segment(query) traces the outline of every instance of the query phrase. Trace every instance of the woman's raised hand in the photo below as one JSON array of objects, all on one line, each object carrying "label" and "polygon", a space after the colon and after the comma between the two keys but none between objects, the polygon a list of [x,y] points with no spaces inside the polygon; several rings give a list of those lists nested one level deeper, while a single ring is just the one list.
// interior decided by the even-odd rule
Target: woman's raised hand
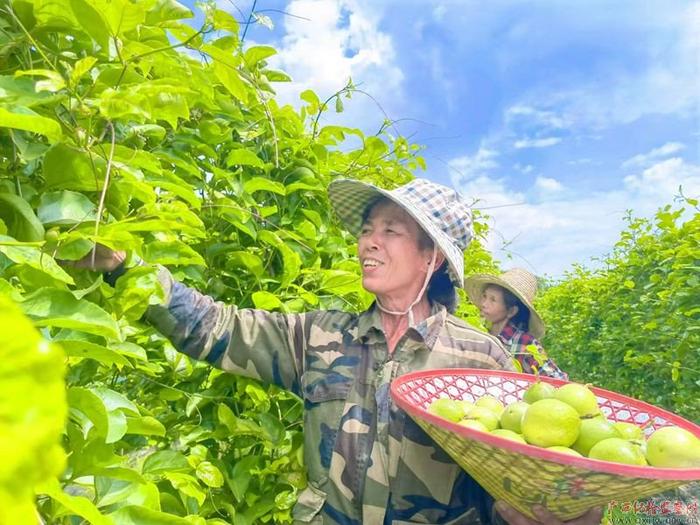
[{"label": "woman's raised hand", "polygon": [[93,255],[93,249],[84,257],[72,264],[77,268],[83,268],[103,272],[112,272],[122,264],[126,258],[126,251],[115,251],[102,245],[96,244]]}]

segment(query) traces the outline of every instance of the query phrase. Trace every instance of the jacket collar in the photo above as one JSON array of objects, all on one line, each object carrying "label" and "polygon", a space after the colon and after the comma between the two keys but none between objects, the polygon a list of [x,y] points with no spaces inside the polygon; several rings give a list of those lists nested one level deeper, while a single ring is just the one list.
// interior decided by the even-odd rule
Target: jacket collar
[{"label": "jacket collar", "polygon": [[[442,304],[435,302],[431,304],[430,316],[419,323],[414,327],[408,329],[407,333],[411,336],[425,343],[428,348],[432,350],[437,339],[441,329],[444,325],[447,315],[447,310]],[[359,315],[357,325],[357,330],[354,335],[354,339],[359,342],[370,342],[375,338],[385,339],[381,319],[380,311],[375,302],[367,310]]]}]

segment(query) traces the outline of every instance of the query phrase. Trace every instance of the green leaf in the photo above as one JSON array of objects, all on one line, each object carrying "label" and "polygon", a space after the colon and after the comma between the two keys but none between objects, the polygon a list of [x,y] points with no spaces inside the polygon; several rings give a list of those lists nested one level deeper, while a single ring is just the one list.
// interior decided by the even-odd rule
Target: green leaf
[{"label": "green leaf", "polygon": [[230,152],[226,160],[226,164],[228,167],[235,166],[250,166],[263,169],[265,166],[264,162],[254,153],[247,149],[235,149]]},{"label": "green leaf", "polygon": [[220,403],[217,407],[217,415],[218,419],[221,423],[227,427],[230,432],[234,432],[236,428],[236,424],[237,418],[229,407],[225,403]]},{"label": "green leaf", "polygon": [[68,510],[69,514],[79,516],[85,519],[92,525],[115,525],[108,517],[104,516],[90,500],[81,496],[74,496],[64,493],[59,484],[58,480],[55,479],[40,486],[37,491],[40,494],[45,494]]},{"label": "green leaf", "polygon": [[[95,394],[92,390],[82,387],[73,387],[68,389],[67,395],[72,417],[78,419],[85,435],[93,426],[97,431],[99,436],[104,437],[108,436],[109,430],[110,422],[107,410],[101,398]],[[75,414],[75,411],[78,411],[88,419],[82,418]]]},{"label": "green leaf", "polygon": [[128,412],[132,415],[139,415],[139,411],[137,406],[123,395],[111,389],[102,387],[92,387],[92,392],[100,398],[104,404],[108,412],[111,412],[119,410]]},{"label": "green leaf", "polygon": [[262,259],[253,253],[241,251],[237,251],[228,255],[227,259],[235,266],[239,267],[242,266],[246,268],[254,275],[259,278],[264,274],[264,268]]},{"label": "green leaf", "polygon": [[284,72],[275,70],[266,69],[262,71],[265,76],[269,82],[291,82],[292,78]]},{"label": "green leaf", "polygon": [[11,236],[21,241],[40,241],[44,239],[45,230],[43,226],[28,203],[23,199],[16,195],[8,193],[0,193],[0,217],[8,228],[8,231]]},{"label": "green leaf", "polygon": [[147,12],[146,19],[146,23],[149,25],[156,25],[163,21],[178,20],[192,18],[194,15],[190,9],[175,0],[157,0],[156,5]]},{"label": "green leaf", "polygon": [[258,415],[262,429],[266,433],[266,437],[271,443],[276,444],[280,442],[284,436],[285,430],[284,425],[280,422],[279,418],[269,413],[262,413]]},{"label": "green leaf", "polygon": [[49,326],[73,329],[112,339],[121,339],[120,332],[118,325],[110,315],[97,305],[85,300],[78,300],[68,291],[49,288],[42,288],[26,297],[21,305],[27,315],[32,318],[37,326]]},{"label": "green leaf", "polygon": [[268,244],[278,249],[282,256],[283,264],[283,271],[281,281],[281,287],[289,285],[299,275],[301,267],[301,259],[299,255],[282,241],[276,234],[267,230],[259,231],[259,239]]},{"label": "green leaf", "polygon": [[194,498],[200,506],[203,504],[206,498],[206,494],[200,486],[195,477],[186,474],[171,472],[165,472],[164,476],[172,485],[176,489],[184,495]]},{"label": "green leaf", "polygon": [[131,417],[127,416],[127,434],[150,435],[165,436],[166,430],[163,424],[156,419],[150,416]]},{"label": "green leaf", "polygon": [[163,289],[158,279],[159,268],[150,266],[139,266],[131,269],[115,283],[115,310],[127,319],[135,321],[141,318],[149,306],[162,303],[165,296]]},{"label": "green leaf", "polygon": [[59,340],[58,342],[65,351],[67,356],[88,359],[92,359],[108,367],[115,365],[119,368],[132,366],[130,361],[125,357],[119,353],[103,346],[86,341],[78,340]]},{"label": "green leaf", "polygon": [[252,298],[255,308],[272,311],[273,310],[281,309],[283,305],[279,298],[275,295],[266,291],[257,291],[252,294]]},{"label": "green leaf", "polygon": [[203,258],[194,250],[185,244],[179,241],[153,241],[145,245],[143,259],[149,262],[166,265],[187,265],[189,264],[206,266],[206,264]]},{"label": "green leaf", "polygon": [[61,139],[62,131],[58,122],[50,118],[44,117],[37,114],[26,108],[15,107],[13,112],[1,107],[0,108],[0,127],[18,129],[40,134],[46,136],[50,141],[55,142]]},{"label": "green leaf", "polygon": [[70,5],[75,16],[82,29],[99,45],[103,52],[106,52],[109,48],[110,31],[105,20],[91,3],[86,0],[70,0]]},{"label": "green leaf", "polygon": [[35,89],[37,92],[46,91],[53,92],[58,91],[65,87],[65,81],[59,73],[53,70],[45,69],[33,69],[29,70],[22,70],[14,72],[16,77],[25,76],[40,76],[45,77],[46,80],[38,81],[35,84]]},{"label": "green leaf", "polygon": [[[286,193],[285,186],[278,182],[261,177],[254,177],[245,181],[244,185],[244,189],[247,193],[252,194],[257,191],[267,191],[281,195],[285,195]],[[239,151],[246,151],[244,150],[236,150]]]},{"label": "green leaf", "polygon": [[249,485],[252,478],[252,470],[258,466],[260,456],[250,455],[241,458],[235,463],[232,471],[232,475],[229,481],[229,485],[233,493],[235,498],[239,501],[243,500],[248,490]]},{"label": "green leaf", "polygon": [[48,150],[44,158],[43,167],[43,173],[47,190],[58,189],[64,189],[80,191],[101,191],[106,171],[106,162],[103,158],[93,154],[91,155],[85,152],[62,143],[58,143]]},{"label": "green leaf", "polygon": [[88,56],[81,59],[76,62],[71,73],[70,80],[71,85],[76,86],[84,75],[89,72],[98,60],[96,57]]},{"label": "green leaf", "polygon": [[40,198],[39,206],[37,210],[38,219],[45,225],[49,226],[60,225],[73,225],[95,220],[96,207],[85,195],[71,191],[65,190],[58,192],[51,192],[42,194]]},{"label": "green leaf", "polygon": [[23,108],[29,108],[42,105],[50,102],[54,96],[44,92],[40,93],[36,93],[34,87],[34,81],[27,78],[16,78],[7,74],[6,76],[0,76],[0,99],[6,107]]},{"label": "green leaf", "polygon": [[133,3],[129,0],[91,0],[93,7],[107,24],[112,35],[119,35],[135,29],[141,24],[145,22],[146,11],[137,3]]},{"label": "green leaf", "polygon": [[239,25],[235,18],[229,13],[223,10],[219,9],[214,9],[213,14],[213,20],[214,28],[218,30],[225,30],[237,35],[239,30]]},{"label": "green leaf", "polygon": [[253,46],[246,50],[244,56],[244,60],[247,66],[251,67],[271,56],[277,54],[277,50],[273,47],[262,45],[257,46]]},{"label": "green leaf", "polygon": [[247,103],[248,97],[248,89],[237,71],[228,65],[218,62],[214,62],[213,69],[216,76],[219,80],[229,92],[230,94],[243,103]]},{"label": "green leaf", "polygon": [[320,106],[320,101],[316,93],[311,90],[304,90],[300,95],[300,99],[308,103],[313,107],[317,107]]},{"label": "green leaf", "polygon": [[156,510],[150,509],[146,507],[134,505],[130,505],[121,508],[115,512],[109,515],[115,524],[122,525],[192,525],[188,519],[183,518]]},{"label": "green leaf", "polygon": [[202,461],[197,467],[195,472],[196,476],[208,486],[210,487],[217,488],[223,486],[224,482],[223,476],[220,470],[213,464],[207,461]]},{"label": "green leaf", "polygon": [[182,453],[172,450],[163,450],[154,453],[147,457],[143,464],[142,471],[143,474],[158,475],[168,472],[184,472],[192,470],[186,458]]},{"label": "green leaf", "polygon": [[14,263],[26,265],[47,275],[63,283],[74,284],[73,278],[64,271],[49,254],[42,252],[38,247],[15,245],[15,246],[3,244],[14,240],[9,237],[0,235],[0,253],[2,253]]}]

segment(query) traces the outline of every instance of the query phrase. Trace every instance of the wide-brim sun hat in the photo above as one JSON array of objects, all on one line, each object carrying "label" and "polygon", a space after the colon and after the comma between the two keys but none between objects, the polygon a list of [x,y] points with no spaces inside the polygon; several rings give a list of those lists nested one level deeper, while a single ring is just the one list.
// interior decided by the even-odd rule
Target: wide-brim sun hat
[{"label": "wide-brim sun hat", "polygon": [[347,230],[354,235],[359,236],[363,221],[363,216],[369,205],[381,197],[385,197],[399,206],[409,214],[432,240],[447,259],[450,278],[460,288],[464,287],[464,252],[472,238],[472,213],[470,208],[456,191],[445,186],[423,179],[415,179],[404,185],[392,190],[386,190],[371,184],[351,179],[336,179],[329,185],[328,192],[331,204],[336,214]]},{"label": "wide-brim sun hat", "polygon": [[519,268],[513,268],[497,276],[489,274],[476,274],[468,277],[465,282],[465,290],[471,302],[476,305],[480,304],[483,291],[486,286],[492,284],[500,286],[514,294],[530,311],[530,317],[528,330],[535,338],[540,339],[545,335],[545,325],[533,305],[537,290],[537,277],[526,270]]}]

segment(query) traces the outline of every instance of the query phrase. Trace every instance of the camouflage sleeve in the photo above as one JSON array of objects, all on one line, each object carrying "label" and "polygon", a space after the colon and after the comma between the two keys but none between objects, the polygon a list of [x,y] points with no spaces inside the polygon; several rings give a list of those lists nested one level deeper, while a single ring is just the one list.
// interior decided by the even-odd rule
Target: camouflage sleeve
[{"label": "camouflage sleeve", "polygon": [[172,342],[177,349],[193,358],[206,361],[225,371],[275,384],[298,394],[301,362],[303,353],[303,324],[306,314],[293,314],[287,315],[252,309],[240,309],[232,305],[225,305],[175,280],[167,269],[160,268],[158,278],[164,290],[165,298],[161,305],[150,306],[145,316],[148,321]]}]

